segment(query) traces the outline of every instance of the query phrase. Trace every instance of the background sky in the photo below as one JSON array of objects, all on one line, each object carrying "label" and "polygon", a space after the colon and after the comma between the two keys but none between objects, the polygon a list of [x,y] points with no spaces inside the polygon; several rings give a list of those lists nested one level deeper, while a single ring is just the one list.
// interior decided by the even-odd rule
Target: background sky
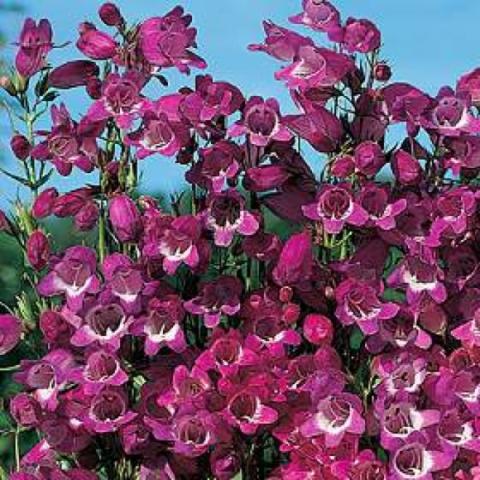
[{"label": "background sky", "polygon": [[[407,81],[434,95],[442,85],[454,85],[458,76],[480,65],[480,45],[478,31],[480,20],[480,0],[333,0],[344,19],[351,16],[373,20],[381,30],[384,47],[382,55],[392,66],[395,81]],[[198,28],[198,53],[206,59],[209,65],[208,71],[215,79],[231,81],[239,86],[247,96],[254,94],[277,97],[281,103],[283,112],[292,112],[292,106],[286,89],[273,79],[273,73],[279,66],[278,62],[264,54],[249,52],[246,47],[249,43],[261,41],[263,37],[262,20],[269,19],[288,27],[287,17],[301,11],[301,0],[117,0],[126,19],[139,21],[150,16],[162,15],[179,3],[194,16],[193,24]],[[50,57],[55,65],[69,59],[82,58],[73,45],[77,39],[76,26],[83,20],[99,22],[95,13],[102,2],[94,0],[16,0],[25,7],[25,14],[0,13],[0,28],[12,42],[16,40],[26,14],[36,19],[44,17],[49,18],[54,28],[54,38],[57,43],[73,42],[71,46],[54,52]],[[172,160],[160,157],[151,157],[144,162],[143,189],[170,193],[181,188],[184,169],[174,164]],[[84,113],[88,100],[84,93],[69,91],[65,99],[72,111],[77,114]],[[5,118],[0,118],[0,150],[6,151],[1,161],[4,166],[15,166],[7,149]],[[0,208],[16,195],[5,178],[0,176]],[[193,85],[193,76],[185,77],[170,72],[166,74],[172,82],[167,91],[173,91],[182,84]],[[61,190],[67,190],[83,182],[86,177],[76,174],[69,178],[61,180]],[[320,44],[326,40],[322,35],[300,28],[301,33],[312,36]],[[6,56],[14,57],[14,47],[7,47]],[[0,4],[8,4],[9,0],[0,0]],[[158,95],[163,94],[159,86]]]}]

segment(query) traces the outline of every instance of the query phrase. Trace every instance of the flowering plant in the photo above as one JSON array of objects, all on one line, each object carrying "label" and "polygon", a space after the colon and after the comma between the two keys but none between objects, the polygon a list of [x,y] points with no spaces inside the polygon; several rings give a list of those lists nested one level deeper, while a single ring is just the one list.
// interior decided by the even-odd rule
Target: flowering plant
[{"label": "flowering plant", "polygon": [[[53,67],[47,56],[57,45],[49,20],[27,19],[20,34],[14,72],[0,79],[1,88],[10,101],[11,147],[22,173],[3,171],[3,175],[28,190],[32,196],[0,215],[0,229],[23,248],[30,285],[0,317],[0,370],[18,385],[3,401],[2,434],[12,440],[13,460],[0,474],[13,480],[301,479],[326,480],[474,480],[480,478],[480,253],[479,249],[480,155],[480,68],[460,77],[455,88],[445,87],[434,97],[407,83],[391,83],[391,69],[380,55],[381,33],[369,19],[342,18],[334,5],[324,0],[303,0],[302,11],[289,20],[310,30],[309,37],[269,21],[264,24],[266,39],[249,47],[282,63],[274,78],[285,83],[298,110],[288,115],[274,98],[245,97],[237,86],[201,73],[193,86],[158,94],[170,68],[186,74],[208,66],[197,53],[196,30],[182,7],[134,25],[128,22],[114,4],[106,3],[98,10],[103,26],[81,23],[76,44],[82,58]],[[163,206],[153,197],[139,194],[139,170],[144,162],[160,162],[160,169],[175,161],[183,165],[190,191]],[[60,250],[47,218],[70,218],[84,240]],[[63,89],[84,89],[88,104],[77,119],[60,99]],[[92,182],[65,192],[53,179],[83,170]],[[319,178],[309,166],[320,158],[325,165]],[[396,144],[387,135],[392,125],[403,134]],[[39,128],[38,121],[49,112],[48,128]],[[9,363],[15,353],[23,358],[18,366]]]}]

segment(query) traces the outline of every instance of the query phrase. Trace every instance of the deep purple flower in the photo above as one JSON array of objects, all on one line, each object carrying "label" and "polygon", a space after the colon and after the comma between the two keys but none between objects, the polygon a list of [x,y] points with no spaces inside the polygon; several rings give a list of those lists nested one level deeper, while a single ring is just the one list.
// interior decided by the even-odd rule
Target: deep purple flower
[{"label": "deep purple flower", "polygon": [[50,22],[46,19],[40,20],[38,24],[31,18],[27,18],[24,23],[18,43],[19,49],[16,56],[15,63],[18,72],[24,77],[28,78],[32,76],[44,67],[47,54],[53,49],[52,36],[53,35]]},{"label": "deep purple flower", "polygon": [[125,194],[117,194],[109,202],[108,212],[110,222],[117,237],[122,242],[132,242],[138,239],[142,227],[140,213],[134,201],[130,197]]},{"label": "deep purple flower", "polygon": [[480,68],[476,68],[476,69],[463,75],[459,78],[457,83],[456,88],[457,95],[461,95],[468,94],[473,104],[478,105],[480,102]]},{"label": "deep purple flower", "polygon": [[209,328],[214,328],[220,323],[221,315],[234,316],[240,309],[240,297],[243,288],[242,284],[238,278],[231,276],[220,276],[213,281],[205,283],[200,290],[200,294],[189,301],[185,302],[184,306],[187,311],[193,314],[202,316],[205,326]]},{"label": "deep purple flower", "polygon": [[422,176],[422,169],[417,159],[404,150],[399,149],[394,154],[391,163],[393,172],[396,179],[401,185],[415,185],[419,183]]},{"label": "deep purple flower", "polygon": [[241,469],[241,452],[236,449],[231,447],[227,444],[221,445],[215,448],[210,455],[210,465],[213,475],[219,480],[228,480],[234,477]]},{"label": "deep purple flower", "polygon": [[253,96],[248,100],[243,110],[242,118],[230,127],[228,131],[230,136],[235,137],[247,134],[251,143],[260,147],[266,147],[272,140],[287,141],[291,139],[291,135],[282,122],[278,101],[272,98],[265,100],[261,97]]},{"label": "deep purple flower", "polygon": [[290,22],[297,24],[302,24],[315,30],[323,32],[336,31],[340,26],[340,14],[336,8],[328,1],[308,0],[302,0],[303,11],[301,13],[289,18]]},{"label": "deep purple flower", "polygon": [[337,234],[341,232],[345,224],[357,226],[362,226],[368,221],[369,217],[368,213],[354,201],[352,194],[347,185],[337,184],[339,185],[324,185],[317,196],[316,202],[302,207],[303,212],[306,217],[315,220],[321,221],[326,232],[332,234]]},{"label": "deep purple flower", "polygon": [[366,141],[356,147],[354,157],[355,168],[360,173],[367,176],[375,176],[385,163],[385,157],[382,149],[376,142]]},{"label": "deep purple flower", "polygon": [[39,403],[34,397],[26,393],[18,393],[10,402],[10,413],[18,424],[27,428],[37,427],[41,421],[43,413]]},{"label": "deep purple flower", "polygon": [[247,236],[255,234],[259,227],[259,223],[255,216],[245,209],[245,200],[236,190],[231,189],[224,192],[210,195],[207,205],[207,209],[204,211],[203,216],[206,227],[214,231],[214,238],[216,246],[227,247],[232,243],[235,232]]},{"label": "deep purple flower", "polygon": [[91,201],[85,204],[74,216],[74,223],[76,228],[80,231],[87,231],[91,230],[96,226],[100,213],[99,208],[95,202]]},{"label": "deep purple flower", "polygon": [[10,351],[17,345],[20,340],[22,329],[22,324],[20,320],[12,315],[8,314],[0,314],[0,355],[5,355]]},{"label": "deep purple flower", "polygon": [[263,44],[251,44],[248,48],[252,51],[259,51],[264,52],[273,57],[279,60],[286,61],[292,61],[298,53],[300,47],[306,45],[313,45],[313,42],[310,38],[302,36],[290,30],[277,25],[270,21],[264,21],[263,24],[266,36],[265,40]]},{"label": "deep purple flower", "polygon": [[359,19],[349,18],[341,31],[335,33],[335,40],[340,41],[350,53],[357,52],[364,53],[368,53],[378,49],[381,43],[381,36],[380,32],[373,22],[365,19]]},{"label": "deep purple flower", "polygon": [[93,24],[84,21],[79,27],[79,32],[80,36],[76,45],[79,50],[88,57],[95,60],[106,60],[112,58],[116,53],[119,44],[107,33],[97,30]]},{"label": "deep purple flower", "polygon": [[86,60],[77,60],[73,61],[70,61],[57,67],[50,72],[48,79],[48,85],[53,88],[66,89],[82,86],[86,86],[89,80],[98,76],[99,72],[99,68],[96,63]]},{"label": "deep purple flower", "polygon": [[107,3],[102,4],[98,12],[101,19],[106,25],[119,27],[123,25],[124,20],[119,9],[115,4],[110,2],[105,2]]},{"label": "deep purple flower", "polygon": [[42,218],[48,216],[53,212],[53,208],[55,201],[58,196],[58,190],[54,187],[50,187],[41,192],[34,201],[31,212],[33,217],[37,219]]},{"label": "deep purple flower", "polygon": [[35,230],[28,238],[26,244],[26,250],[27,258],[31,266],[36,270],[42,270],[47,264],[49,260],[50,256],[50,244],[48,239],[44,233],[40,230]]},{"label": "deep purple flower", "polygon": [[12,151],[18,160],[26,160],[30,155],[32,147],[30,143],[26,137],[20,134],[15,134],[10,141],[10,146]]},{"label": "deep purple flower", "polygon": [[42,278],[37,287],[38,292],[42,295],[47,297],[65,293],[69,307],[74,311],[76,311],[81,308],[85,294],[88,293],[96,293],[100,285],[96,272],[96,255],[94,251],[86,247],[79,246],[75,246],[67,249],[60,260],[54,265],[52,271]]},{"label": "deep purple flower", "polygon": [[177,7],[162,17],[153,17],[142,23],[140,30],[140,41],[141,49],[147,61],[156,66],[166,68],[175,66],[181,73],[189,73],[190,66],[202,69],[206,67],[206,62],[200,57],[189,49],[196,46],[196,29],[189,26],[191,22],[191,16],[184,14],[183,8]]},{"label": "deep purple flower", "polygon": [[70,344],[70,340],[74,328],[65,318],[60,312],[53,310],[46,310],[40,315],[39,326],[46,342],[53,345],[66,346]]}]

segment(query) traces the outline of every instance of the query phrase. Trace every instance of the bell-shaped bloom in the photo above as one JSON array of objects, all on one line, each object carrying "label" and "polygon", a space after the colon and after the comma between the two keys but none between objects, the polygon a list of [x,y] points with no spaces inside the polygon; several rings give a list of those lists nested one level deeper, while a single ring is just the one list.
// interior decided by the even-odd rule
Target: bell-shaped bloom
[{"label": "bell-shaped bloom", "polygon": [[184,14],[184,10],[180,7],[176,7],[163,17],[152,17],[141,24],[140,29],[140,44],[141,50],[146,60],[152,65],[164,68],[175,67],[182,73],[190,73],[190,67],[203,69],[207,66],[205,61],[190,49],[196,46],[196,29],[190,26],[192,16]]},{"label": "bell-shaped bloom", "polygon": [[240,309],[240,298],[243,288],[241,281],[236,277],[223,275],[213,281],[207,282],[200,287],[200,294],[192,299],[184,303],[185,309],[192,314],[202,316],[204,324],[208,328],[215,328],[220,322],[222,314],[228,316],[234,316]]},{"label": "bell-shaped bloom", "polygon": [[270,21],[264,21],[263,24],[266,36],[265,40],[263,44],[253,44],[249,45],[248,50],[264,52],[273,57],[279,60],[286,61],[292,61],[298,53],[300,47],[306,45],[313,45],[313,41],[309,38],[298,34],[286,28],[280,26]]},{"label": "bell-shaped bloom", "polygon": [[31,153],[33,158],[42,161],[48,160],[52,162],[61,175],[69,175],[75,166],[86,172],[91,172],[94,167],[98,150],[96,142],[96,135],[100,133],[97,127],[91,129],[85,128],[73,121],[68,111],[62,103],[59,107],[54,105],[51,109],[51,115],[53,124],[51,132],[41,132],[46,139],[34,147]]},{"label": "bell-shaped bloom", "polygon": [[53,212],[53,208],[56,200],[58,196],[58,192],[55,187],[51,187],[42,191],[36,198],[32,206],[31,212],[33,217],[37,219],[43,218],[49,216]]},{"label": "bell-shaped bloom", "polygon": [[336,8],[328,1],[306,0],[302,0],[303,11],[301,13],[289,18],[291,23],[304,25],[317,31],[326,32],[337,30],[340,26],[340,14]]},{"label": "bell-shaped bloom", "polygon": [[219,446],[214,449],[210,455],[210,467],[213,474],[218,480],[228,480],[235,477],[235,476],[241,469],[241,453],[235,448],[228,445],[223,446]]},{"label": "bell-shaped bloom", "polygon": [[206,189],[211,192],[218,193],[224,189],[226,182],[236,177],[239,171],[241,161],[243,156],[241,148],[232,142],[222,140],[209,147],[199,150],[200,159],[192,165],[191,169],[186,173],[185,177],[190,183],[198,185]]},{"label": "bell-shaped bloom", "polygon": [[53,310],[46,310],[40,315],[39,326],[45,340],[50,346],[55,345],[65,347],[70,345],[70,339],[73,333],[74,328],[65,318],[60,312]]},{"label": "bell-shaped bloom", "polygon": [[0,355],[5,355],[10,351],[19,343],[21,335],[22,329],[22,325],[20,320],[16,317],[12,315],[8,314],[0,314]]},{"label": "bell-shaped bloom", "polygon": [[362,408],[360,399],[354,395],[346,393],[336,393],[328,396],[320,401],[316,407],[316,411],[301,427],[300,432],[306,437],[313,437],[323,435],[326,447],[336,447],[341,443],[344,436],[348,433],[360,436],[365,432],[365,421],[362,417]]},{"label": "bell-shaped bloom", "polygon": [[48,263],[50,256],[50,244],[48,239],[44,233],[40,230],[35,230],[28,238],[26,244],[26,250],[27,258],[31,266],[36,270],[42,270]]},{"label": "bell-shaped bloom", "polygon": [[121,242],[133,242],[138,239],[142,226],[140,213],[134,201],[127,194],[117,194],[109,201],[108,210],[108,214],[110,222],[117,237]]},{"label": "bell-shaped bloom", "polygon": [[306,87],[329,87],[344,79],[347,74],[353,70],[354,64],[351,58],[344,54],[335,52],[325,48],[308,45],[300,47],[297,55],[292,64],[276,72],[275,76],[276,80],[284,80],[289,88]]},{"label": "bell-shaped bloom", "polygon": [[109,74],[102,86],[101,98],[92,104],[87,113],[87,120],[91,122],[101,122],[113,117],[118,126],[123,129],[129,129],[136,118],[138,118],[146,106],[146,102],[140,94],[145,82],[145,77],[139,72],[131,70],[121,75],[114,73]]},{"label": "bell-shaped bloom", "polygon": [[465,347],[469,348],[480,347],[480,311],[478,308],[473,315],[473,319],[468,321],[457,327],[451,331],[451,335],[458,340],[462,342]]},{"label": "bell-shaped bloom", "polygon": [[113,304],[97,305],[87,311],[84,321],[76,331],[70,340],[73,346],[84,347],[95,342],[107,349],[111,351],[117,351],[120,347],[122,338],[129,333],[129,327],[134,321],[133,317],[127,316],[120,305],[111,303]]},{"label": "bell-shaped bloom", "polygon": [[357,198],[358,203],[369,215],[369,220],[367,226],[373,225],[382,230],[388,231],[396,228],[396,217],[400,215],[407,207],[407,200],[402,198],[392,202],[389,201],[389,195],[387,190],[374,184],[368,184],[362,188]]},{"label": "bell-shaped bloom", "polygon": [[480,104],[480,68],[476,68],[476,69],[463,75],[458,79],[456,87],[456,91],[457,95],[461,96],[466,94],[470,96],[471,102],[475,105]]},{"label": "bell-shaped bloom", "polygon": [[77,48],[86,56],[94,60],[104,60],[111,59],[116,54],[118,47],[118,43],[107,33],[97,30],[93,24],[85,22],[80,25],[79,30],[80,36],[76,44]]},{"label": "bell-shaped bloom", "polygon": [[89,80],[97,77],[99,73],[99,66],[94,62],[86,60],[74,60],[61,65],[50,72],[48,79],[48,85],[53,88],[62,89],[68,89],[80,86],[86,86]]},{"label": "bell-shaped bloom", "polygon": [[415,185],[419,183],[422,177],[422,169],[418,160],[407,152],[401,149],[396,151],[393,155],[391,162],[392,169],[396,180],[402,185]]},{"label": "bell-shaped bloom", "polygon": [[311,276],[313,264],[312,246],[310,234],[306,233],[298,233],[289,238],[282,249],[277,263],[272,272],[273,279],[277,285],[282,286],[294,285],[303,282]]},{"label": "bell-shaped bloom", "polygon": [[83,422],[87,429],[96,433],[104,433],[115,432],[122,426],[132,421],[138,415],[128,409],[128,398],[124,391],[118,387],[106,387],[100,391],[91,399],[90,406],[83,419]]},{"label": "bell-shaped bloom", "polygon": [[302,138],[308,141],[317,151],[327,153],[335,151],[340,144],[344,134],[344,130],[341,121],[334,115],[323,107],[319,107],[314,110],[305,114],[293,115],[289,115],[284,118],[284,122],[289,129]]},{"label": "bell-shaped bloom", "polygon": [[175,352],[180,353],[186,349],[186,341],[182,326],[182,322],[185,315],[181,299],[176,295],[171,294],[159,299],[155,298],[151,299],[148,305],[148,311],[147,315],[137,320],[131,328],[131,332],[136,335],[145,336],[145,353],[149,356],[155,356],[163,347],[167,347]]},{"label": "bell-shaped bloom", "polygon": [[318,314],[310,314],[305,317],[303,324],[303,333],[305,338],[314,345],[322,346],[323,345],[328,345],[333,341],[334,328],[330,319],[324,315]]},{"label": "bell-shaped bloom", "polygon": [[348,18],[344,27],[336,32],[333,39],[342,43],[343,46],[351,53],[357,52],[362,53],[368,53],[378,49],[381,44],[381,34],[380,32],[373,22],[366,19],[360,19]]},{"label": "bell-shaped bloom", "polygon": [[214,232],[214,241],[217,246],[227,247],[232,243],[235,232],[247,236],[255,234],[259,228],[259,223],[256,217],[245,209],[245,200],[235,189],[231,189],[224,192],[210,195],[207,201],[207,208],[202,214],[206,227]]},{"label": "bell-shaped bloom", "polygon": [[53,48],[52,38],[53,34],[50,22],[46,19],[40,20],[38,24],[32,18],[27,18],[24,23],[18,43],[19,48],[15,60],[15,64],[18,71],[23,77],[29,78],[42,69],[45,65],[47,55]]},{"label": "bell-shaped bloom", "polygon": [[246,134],[252,144],[261,147],[267,146],[272,140],[285,141],[291,140],[292,136],[283,123],[278,102],[272,98],[265,100],[262,97],[254,96],[249,98],[243,110],[242,118],[231,126],[228,130],[229,135],[233,137],[241,136]]},{"label": "bell-shaped bloom", "polygon": [[382,302],[378,297],[378,293],[376,289],[370,285],[351,279],[346,279],[335,290],[335,296],[337,303],[335,314],[342,324],[346,325],[357,324],[365,335],[371,335],[377,333],[379,329],[379,322],[388,319],[392,318],[399,312],[399,306],[391,302]]},{"label": "bell-shaped bloom", "polygon": [[62,294],[66,295],[68,305],[74,312],[81,308],[85,294],[90,293],[96,293],[100,287],[100,283],[96,273],[96,255],[94,251],[87,247],[75,246],[67,249],[53,268],[46,276],[42,278],[37,287],[38,292],[42,295],[47,297]]},{"label": "bell-shaped bloom", "polygon": [[355,169],[360,173],[367,176],[375,176],[385,163],[385,156],[381,147],[376,142],[366,141],[356,147],[354,155],[354,159]]},{"label": "bell-shaped bloom", "polygon": [[34,428],[38,427],[42,419],[43,413],[39,403],[32,395],[25,393],[19,393],[12,398],[10,402],[10,413],[18,424],[26,428]]},{"label": "bell-shaped bloom", "polygon": [[306,217],[313,220],[321,221],[326,232],[332,234],[336,234],[340,233],[346,224],[357,226],[362,226],[368,221],[369,217],[368,213],[359,205],[354,200],[351,191],[347,185],[340,184],[336,185],[324,185],[318,194],[316,202],[306,205],[302,207],[303,212]]},{"label": "bell-shaped bloom", "polygon": [[341,479],[358,478],[363,478],[369,480],[384,480],[386,477],[386,467],[383,462],[379,460],[371,450],[362,450],[355,458],[353,461],[349,459],[336,460],[331,467],[331,471],[335,478]]},{"label": "bell-shaped bloom", "polygon": [[76,228],[80,231],[89,231],[93,229],[97,224],[100,213],[99,207],[97,205],[94,201],[89,201],[83,205],[81,209],[75,214],[74,219],[74,224]]}]

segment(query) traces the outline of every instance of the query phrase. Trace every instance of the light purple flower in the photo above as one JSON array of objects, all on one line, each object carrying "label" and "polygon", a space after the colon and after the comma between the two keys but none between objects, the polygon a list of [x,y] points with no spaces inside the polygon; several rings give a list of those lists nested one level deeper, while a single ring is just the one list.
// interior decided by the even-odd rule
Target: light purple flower
[{"label": "light purple flower", "polygon": [[337,30],[340,26],[340,14],[336,8],[328,1],[308,0],[302,0],[303,11],[301,13],[289,18],[290,22],[297,24],[302,24],[317,31],[326,32],[333,30]]}]

